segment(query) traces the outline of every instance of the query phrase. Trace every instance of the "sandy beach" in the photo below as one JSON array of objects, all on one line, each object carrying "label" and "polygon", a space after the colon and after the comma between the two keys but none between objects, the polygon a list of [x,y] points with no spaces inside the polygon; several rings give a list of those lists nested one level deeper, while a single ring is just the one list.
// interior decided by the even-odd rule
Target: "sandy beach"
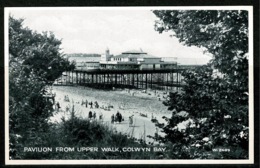
[{"label": "sandy beach", "polygon": [[[96,118],[97,121],[102,122],[106,124],[116,131],[128,134],[130,136],[134,137],[138,139],[145,137],[146,142],[154,142],[154,140],[146,137],[147,135],[153,135],[157,132],[161,134],[160,130],[156,131],[155,124],[151,122],[151,118],[155,118],[161,123],[165,123],[165,119],[162,119],[163,116],[170,117],[172,112],[166,109],[168,108],[161,103],[166,98],[168,93],[163,91],[145,90],[147,91],[141,90],[126,89],[106,90],[99,90],[91,88],[86,87],[74,86],[52,86],[52,92],[56,94],[55,98],[56,104],[58,101],[61,107],[57,113],[51,118],[51,122],[60,122],[62,116],[66,119],[70,118],[70,113],[66,109],[70,108],[71,109],[74,104],[74,108],[77,117],[87,119],[89,111],[95,112],[97,117]],[[119,111],[122,115],[124,120],[120,123],[111,123],[111,116]],[[93,107],[92,109],[88,103],[88,107],[84,104],[81,103],[88,101],[93,103]],[[133,125],[129,127],[129,116],[133,116]],[[94,103],[96,101],[99,103],[99,108],[95,108]],[[66,95],[69,99],[69,101],[65,101],[64,98]],[[99,118],[101,114],[103,116],[101,121]],[[107,109],[109,105],[111,108]]]}]

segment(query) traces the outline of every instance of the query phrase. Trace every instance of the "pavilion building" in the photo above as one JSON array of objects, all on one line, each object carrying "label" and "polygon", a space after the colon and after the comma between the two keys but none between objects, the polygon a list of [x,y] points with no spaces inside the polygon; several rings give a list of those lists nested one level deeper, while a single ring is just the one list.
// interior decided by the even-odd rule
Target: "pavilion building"
[{"label": "pavilion building", "polygon": [[101,55],[100,65],[100,69],[124,70],[156,70],[169,69],[173,69],[177,67],[177,63],[176,58],[163,58],[154,56],[142,51],[135,50],[123,52],[119,55],[114,56],[110,54],[108,49],[107,49],[105,54]]}]

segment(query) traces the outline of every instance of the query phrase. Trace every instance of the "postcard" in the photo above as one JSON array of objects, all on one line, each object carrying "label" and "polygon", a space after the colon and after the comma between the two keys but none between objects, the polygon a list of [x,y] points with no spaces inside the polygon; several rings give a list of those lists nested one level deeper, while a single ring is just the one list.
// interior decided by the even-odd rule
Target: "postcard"
[{"label": "postcard", "polygon": [[7,165],[70,164],[92,165],[109,164],[250,164],[254,162],[253,55],[253,6],[219,6],[183,7],[166,6],[168,7],[10,7],[4,8],[5,16],[5,115],[6,144],[5,149]]}]

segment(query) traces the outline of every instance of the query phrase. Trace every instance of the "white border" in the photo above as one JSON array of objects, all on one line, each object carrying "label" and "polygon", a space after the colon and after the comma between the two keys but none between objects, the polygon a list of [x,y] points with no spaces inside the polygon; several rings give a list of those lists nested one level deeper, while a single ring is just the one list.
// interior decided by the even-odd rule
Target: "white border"
[{"label": "white border", "polygon": [[[171,7],[167,6],[165,7],[12,7],[14,8],[7,7],[4,9],[5,19],[4,21],[5,35],[5,97],[5,159],[6,165],[58,165],[65,165],[69,164],[82,165],[87,165],[94,164],[92,165],[115,164],[253,164],[254,162],[254,96],[253,73],[253,6],[215,6],[191,7],[187,6],[183,7]],[[9,58],[9,54],[8,23],[9,11],[12,10],[76,10],[149,10],[153,10],[216,10],[248,10],[249,30],[249,94],[249,160],[9,160],[9,110],[9,72],[8,68]]]}]

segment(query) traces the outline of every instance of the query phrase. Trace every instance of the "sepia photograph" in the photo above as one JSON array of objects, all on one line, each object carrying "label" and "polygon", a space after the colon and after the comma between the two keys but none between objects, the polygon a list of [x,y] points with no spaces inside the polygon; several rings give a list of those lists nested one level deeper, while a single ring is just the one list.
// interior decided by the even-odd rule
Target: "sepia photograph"
[{"label": "sepia photograph", "polygon": [[36,164],[193,164],[243,164],[254,163],[254,153],[253,46],[253,7],[248,6],[204,7],[169,7],[35,7],[5,8],[5,80],[5,142],[5,163],[11,165]]}]

